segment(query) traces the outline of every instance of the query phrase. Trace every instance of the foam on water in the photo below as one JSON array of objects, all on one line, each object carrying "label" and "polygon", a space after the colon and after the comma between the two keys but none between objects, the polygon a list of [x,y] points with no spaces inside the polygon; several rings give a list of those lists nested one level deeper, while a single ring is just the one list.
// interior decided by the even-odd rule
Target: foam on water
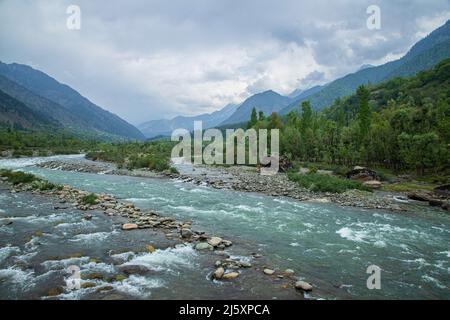
[{"label": "foam on water", "polygon": [[118,233],[119,232],[115,230],[111,232],[99,232],[80,234],[76,235],[69,241],[78,242],[87,242],[85,243],[94,242],[100,242],[104,241],[110,237],[111,236]]},{"label": "foam on water", "polygon": [[2,263],[9,257],[14,254],[17,254],[21,252],[20,248],[16,246],[13,246],[9,244],[4,247],[0,248],[0,263]]},{"label": "foam on water", "polygon": [[195,263],[195,258],[197,254],[194,249],[190,246],[186,245],[187,246],[179,246],[175,248],[170,248],[163,250],[157,250],[152,253],[148,253],[142,254],[137,255],[129,261],[122,265],[142,265],[152,270],[159,271],[174,271],[181,268],[194,268],[196,264]]},{"label": "foam on water", "polygon": [[46,162],[51,161],[57,161],[63,159],[83,159],[85,155],[76,154],[78,155],[51,156],[47,157],[18,158],[14,159],[4,159],[0,160],[0,168],[13,169],[17,169],[26,167],[33,166]]},{"label": "foam on water", "polygon": [[164,281],[158,278],[152,278],[134,275],[131,275],[130,277],[120,282],[116,282],[111,285],[117,290],[138,298],[150,298],[152,289],[164,287],[165,284]]}]

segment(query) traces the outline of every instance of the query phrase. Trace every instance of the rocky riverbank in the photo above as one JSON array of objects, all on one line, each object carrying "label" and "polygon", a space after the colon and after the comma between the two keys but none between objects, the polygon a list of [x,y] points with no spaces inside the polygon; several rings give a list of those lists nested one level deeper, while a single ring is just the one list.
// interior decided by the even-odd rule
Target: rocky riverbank
[{"label": "rocky riverbank", "polygon": [[188,173],[182,173],[179,177],[180,180],[197,184],[205,184],[215,188],[227,188],[239,191],[263,193],[270,196],[281,197],[289,197],[300,201],[323,202],[332,202],[344,206],[360,207],[370,209],[382,209],[398,211],[408,211],[407,206],[396,201],[395,195],[383,193],[377,191],[371,192],[356,190],[350,190],[343,193],[314,192],[300,187],[294,182],[289,180],[285,173],[279,173],[273,176],[268,176],[260,175],[254,167],[236,166],[230,167],[208,167],[207,170],[216,173],[212,175],[207,173],[195,174],[195,171]]},{"label": "rocky riverbank", "polygon": [[76,162],[50,161],[37,165],[44,168],[81,172],[104,174],[123,175],[139,177],[153,177],[178,179],[182,181],[199,185],[206,185],[218,189],[230,189],[247,192],[255,192],[278,197],[289,197],[301,201],[324,202],[332,202],[344,206],[349,206],[373,209],[384,209],[398,211],[408,211],[407,206],[403,203],[397,201],[394,194],[381,193],[376,191],[372,193],[355,190],[351,190],[341,194],[333,193],[326,193],[314,192],[300,187],[294,182],[289,180],[286,174],[280,173],[274,176],[268,176],[260,175],[254,167],[237,166],[225,167],[203,166],[205,165],[194,166],[189,166],[187,170],[184,168],[178,168],[181,174],[176,174],[167,172],[163,173],[158,173],[143,169],[137,170],[117,169],[114,165],[109,163],[89,161]]},{"label": "rocky riverbank", "polygon": [[[297,278],[292,270],[278,270],[268,274],[265,270],[269,268],[260,253],[252,253],[248,260],[233,257],[228,250],[233,246],[233,242],[222,237],[207,234],[192,227],[192,221],[178,221],[174,218],[161,215],[153,211],[143,211],[132,203],[123,202],[110,195],[104,194],[96,194],[76,189],[67,185],[62,186],[54,185],[40,179],[32,182],[14,184],[9,182],[5,175],[0,181],[7,185],[11,193],[29,193],[56,199],[58,204],[54,206],[54,210],[63,210],[70,207],[85,212],[83,220],[92,220],[94,212],[101,212],[112,219],[120,218],[122,232],[133,232],[137,230],[149,229],[164,234],[167,239],[172,240],[179,244],[191,245],[196,251],[215,256],[215,261],[211,268],[208,279],[218,281],[240,281],[236,278],[243,278],[241,281],[263,277],[277,284],[281,284],[284,289],[293,288],[292,297],[302,298],[301,292],[311,291],[312,287],[299,286]],[[116,267],[122,273],[119,277],[144,274],[149,271],[144,266],[125,263]],[[152,245],[147,245],[146,251],[151,254],[157,249]],[[59,295],[62,290],[57,290]]]}]

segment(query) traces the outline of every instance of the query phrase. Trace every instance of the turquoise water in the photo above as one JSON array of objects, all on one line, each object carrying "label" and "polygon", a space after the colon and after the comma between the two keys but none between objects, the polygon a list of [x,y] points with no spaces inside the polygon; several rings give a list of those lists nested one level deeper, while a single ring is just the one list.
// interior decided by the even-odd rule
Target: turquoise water
[{"label": "turquoise water", "polygon": [[[92,192],[105,192],[134,203],[143,209],[150,209],[184,220],[193,219],[195,228],[232,239],[237,246],[240,242],[253,245],[255,251],[261,252],[269,258],[274,268],[290,268],[317,287],[332,293],[325,294],[324,298],[336,298],[349,297],[362,299],[373,298],[449,299],[450,217],[446,212],[425,207],[418,207],[408,213],[394,213],[381,210],[368,210],[342,207],[330,204],[307,203],[255,194],[209,188],[170,180],[78,173],[43,169],[31,166],[25,169],[56,183],[67,184]],[[366,286],[367,275],[366,270],[369,265],[378,265],[381,269],[381,290],[369,290]],[[31,163],[24,162],[3,163],[4,166],[20,167]]]}]

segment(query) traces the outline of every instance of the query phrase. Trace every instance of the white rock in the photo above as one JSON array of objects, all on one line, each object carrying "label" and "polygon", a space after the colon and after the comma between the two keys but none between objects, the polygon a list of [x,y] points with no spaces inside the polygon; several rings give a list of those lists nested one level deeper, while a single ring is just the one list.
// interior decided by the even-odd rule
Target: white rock
[{"label": "white rock", "polygon": [[207,241],[208,243],[209,244],[214,247],[218,246],[222,241],[222,238],[218,237],[212,237]]},{"label": "white rock", "polygon": [[312,285],[307,282],[303,281],[297,281],[295,284],[295,288],[300,290],[307,291],[311,291],[313,289]]},{"label": "white rock", "polygon": [[270,269],[264,269],[263,272],[267,275],[272,275],[276,272],[274,270]]}]

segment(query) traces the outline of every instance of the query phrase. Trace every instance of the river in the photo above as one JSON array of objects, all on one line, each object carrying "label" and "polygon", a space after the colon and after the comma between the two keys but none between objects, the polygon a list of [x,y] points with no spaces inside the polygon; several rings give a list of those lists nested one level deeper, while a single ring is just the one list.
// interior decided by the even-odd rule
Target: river
[{"label": "river", "polygon": [[[332,204],[301,202],[285,198],[199,186],[174,180],[93,174],[44,169],[33,166],[46,158],[0,160],[0,167],[19,169],[33,173],[55,183],[66,184],[91,192],[104,192],[133,203],[143,209],[150,209],[183,220],[193,220],[195,228],[232,239],[236,247],[240,244],[264,255],[275,269],[293,269],[299,278],[312,282],[318,290],[313,291],[311,298],[398,299],[449,299],[450,217],[446,212],[426,206],[411,206],[411,210],[403,213],[343,207]],[[122,248],[140,241],[132,232],[122,232],[103,219],[84,220],[69,210],[53,212],[51,201],[31,195],[15,194],[0,190],[0,298],[42,298],[42,287],[50,288],[63,276],[57,271],[72,264],[109,273],[113,267],[110,261],[112,248]],[[250,291],[240,295],[226,289],[223,285],[206,279],[207,270],[202,268],[202,257],[189,245],[158,250],[155,254],[142,255],[133,258],[143,260],[163,272],[162,276],[151,278],[134,276],[112,286],[118,291],[135,298],[213,298],[217,292],[219,298],[251,298]],[[367,269],[371,264],[381,267],[381,289],[369,290],[366,285]],[[49,256],[79,251],[84,252],[88,249],[94,252],[88,256],[74,257],[63,260],[50,260]],[[59,298],[76,299],[89,298],[92,290],[83,290],[62,294]],[[110,251],[107,262],[92,261],[93,254],[103,255]],[[44,236],[25,239],[32,231],[44,229]],[[53,159],[83,161],[79,156],[61,156]],[[268,299],[267,295],[256,293],[255,297]],[[8,225],[2,222],[15,221]]]}]

